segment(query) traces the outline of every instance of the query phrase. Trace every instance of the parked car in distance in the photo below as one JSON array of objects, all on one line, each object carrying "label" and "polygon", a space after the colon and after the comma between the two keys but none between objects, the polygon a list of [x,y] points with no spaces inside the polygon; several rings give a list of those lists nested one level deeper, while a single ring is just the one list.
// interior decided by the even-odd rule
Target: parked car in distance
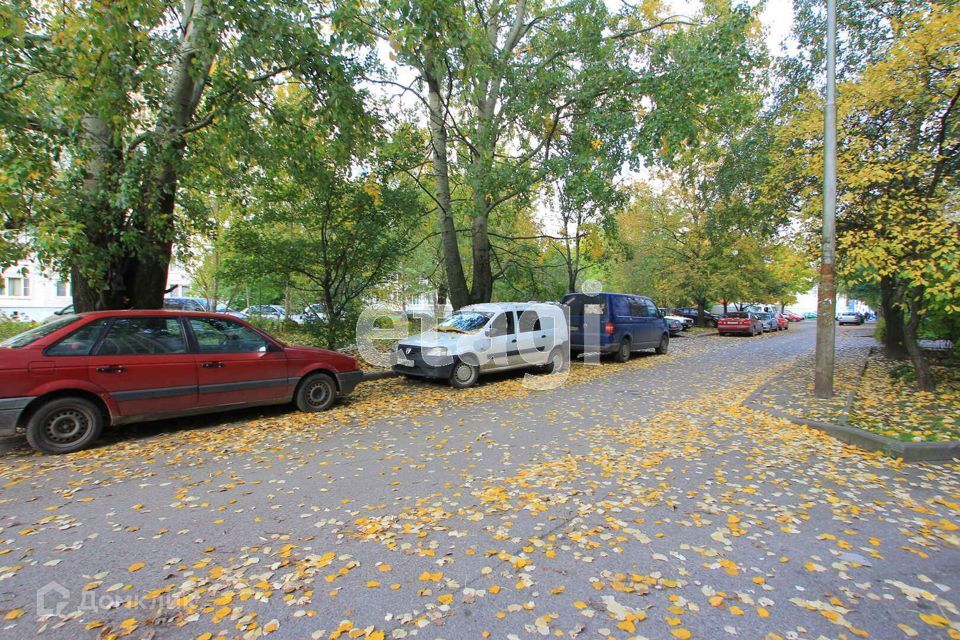
[{"label": "parked car in distance", "polygon": [[670,315],[667,308],[658,308],[659,311],[662,317],[669,322],[672,320],[676,320],[682,324],[682,330],[686,331],[690,329],[695,325],[695,321],[693,319],[682,316]]},{"label": "parked car in distance", "polygon": [[849,324],[856,325],[860,325],[864,323],[863,316],[859,313],[851,311],[840,312],[838,316],[838,321],[839,325],[844,325]]},{"label": "parked car in distance", "polygon": [[783,314],[789,322],[800,322],[804,320],[804,316],[788,310]]},{"label": "parked car in distance", "polygon": [[489,303],[465,306],[437,325],[436,329],[399,341],[391,357],[392,370],[404,376],[446,380],[455,388],[465,388],[475,385],[482,374],[513,369],[537,367],[547,373],[562,370],[566,365],[569,353],[567,321],[562,310],[556,305],[522,303]]},{"label": "parked car in distance", "polygon": [[670,337],[673,337],[680,334],[684,329],[684,324],[676,318],[673,317],[669,318],[664,318],[667,324],[668,330]]},{"label": "parked car in distance", "polygon": [[726,315],[718,319],[718,323],[717,327],[719,335],[742,334],[746,334],[752,337],[763,333],[763,326],[758,316],[752,312],[740,311],[726,313]]},{"label": "parked car in distance", "polygon": [[789,321],[783,313],[777,312],[771,313],[778,322],[778,330],[789,330]]},{"label": "parked car in distance", "polygon": [[803,314],[805,319],[815,319],[818,317],[816,312],[806,312]]},{"label": "parked car in distance", "polygon": [[218,314],[160,310],[128,310],[95,312],[64,316],[0,343],[0,435],[10,435],[23,426],[31,446],[46,453],[67,453],[90,446],[105,426],[183,416],[251,406],[293,403],[302,411],[320,411],[329,408],[336,399],[348,395],[363,377],[355,358],[319,348],[288,346],[237,318]]},{"label": "parked car in distance", "polygon": [[301,324],[309,324],[325,322],[327,318],[327,316],[322,303],[316,303],[306,306],[300,316],[301,320]]},{"label": "parked car in distance", "polygon": [[163,301],[163,308],[173,310],[192,311],[201,312],[208,311],[206,300],[201,298],[187,297],[165,297]]},{"label": "parked car in distance", "polygon": [[764,312],[750,312],[755,314],[760,321],[764,332],[771,332],[779,330],[779,326],[777,321],[772,314]]},{"label": "parked car in distance", "polygon": [[669,330],[657,307],[650,298],[638,295],[617,293],[572,293],[564,296],[561,302],[569,308],[571,354],[599,351],[604,354],[612,354],[618,362],[626,362],[632,353],[641,349],[653,348],[658,355],[667,353],[669,345]]},{"label": "parked car in distance", "polygon": [[230,307],[225,303],[218,302],[216,306],[216,313],[220,313],[243,319],[246,319],[246,314],[239,310],[234,309]]},{"label": "parked car in distance", "polygon": [[242,311],[247,317],[281,321],[289,317],[284,306],[269,304],[262,304],[260,305],[253,305],[246,308]]},{"label": "parked car in distance", "polygon": [[[697,308],[693,307],[689,307],[685,308],[678,308],[674,309],[673,314],[691,319],[695,323],[698,321],[699,313]],[[706,309],[703,313],[706,326],[716,327],[718,318],[719,316],[708,311]]]}]

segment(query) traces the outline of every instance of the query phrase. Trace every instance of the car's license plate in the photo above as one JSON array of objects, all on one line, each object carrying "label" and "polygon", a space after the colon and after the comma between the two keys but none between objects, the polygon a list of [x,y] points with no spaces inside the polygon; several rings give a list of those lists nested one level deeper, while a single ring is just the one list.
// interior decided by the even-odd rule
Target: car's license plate
[{"label": "car's license plate", "polygon": [[413,367],[415,363],[411,360],[402,357],[398,357],[396,363],[401,366]]},{"label": "car's license plate", "polygon": [[572,331],[579,331],[580,329],[580,327],[578,326],[571,326],[570,329]]}]

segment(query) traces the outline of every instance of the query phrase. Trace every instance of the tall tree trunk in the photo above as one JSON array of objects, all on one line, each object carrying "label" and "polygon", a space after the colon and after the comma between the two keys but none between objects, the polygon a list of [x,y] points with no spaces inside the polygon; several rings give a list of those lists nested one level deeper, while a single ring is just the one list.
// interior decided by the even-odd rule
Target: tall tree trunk
[{"label": "tall tree trunk", "polygon": [[906,358],[908,354],[905,344],[905,328],[903,308],[898,302],[897,286],[893,277],[883,277],[880,282],[881,302],[881,313],[884,319],[884,334],[883,341],[886,354],[891,358],[901,360]]},{"label": "tall tree trunk", "polygon": [[[77,310],[162,307],[169,265],[172,257],[175,225],[174,217],[179,170],[186,147],[185,132],[198,107],[214,55],[205,38],[208,32],[206,0],[183,0],[182,31],[177,66],[170,79],[166,100],[154,130],[148,158],[154,168],[141,186],[146,195],[142,209],[133,212],[126,226],[144,238],[137,245],[112,258],[106,268],[105,281],[91,281],[75,264],[71,270]],[[89,227],[90,242],[97,244],[117,241],[104,236],[114,232],[111,226],[124,217],[125,212],[117,212],[109,205],[111,186],[104,178],[114,164],[122,162],[123,151],[117,148],[108,121],[98,116],[86,116],[82,123],[84,135],[89,139],[93,152],[84,181],[84,190],[108,220],[100,225],[105,232]],[[202,54],[202,64],[196,64]]]},{"label": "tall tree trunk", "polygon": [[575,293],[577,284],[577,274],[575,270],[571,261],[566,261],[568,280],[567,293]]},{"label": "tall tree trunk", "polygon": [[917,334],[921,318],[920,312],[922,296],[922,291],[919,287],[915,287],[906,295],[907,305],[909,309],[909,317],[904,326],[904,340],[906,349],[915,368],[918,389],[922,391],[934,391],[936,387],[927,356],[919,346]]},{"label": "tall tree trunk", "polygon": [[155,210],[144,212],[147,237],[145,250],[138,255],[133,267],[135,276],[131,306],[135,308],[161,308],[172,254],[175,228],[175,207],[180,167],[186,148],[185,129],[196,114],[215,54],[204,41],[209,32],[207,0],[183,0],[183,29],[177,66],[170,81],[166,103],[163,108],[158,125],[158,176],[155,186]]},{"label": "tall tree trunk", "polygon": [[[89,155],[84,166],[83,191],[87,206],[96,216],[89,221],[85,229],[87,243],[94,247],[104,247],[118,242],[118,235],[122,230],[117,222],[124,214],[115,210],[110,201],[110,194],[117,175],[121,170],[121,153],[115,144],[114,132],[107,119],[97,115],[91,114],[83,117],[81,124]],[[92,278],[79,267],[84,261],[80,255],[71,265],[71,273],[74,307],[77,312],[125,307],[128,294],[124,274],[129,258],[122,255],[108,254],[104,261],[101,278]]]},{"label": "tall tree trunk", "polygon": [[481,303],[488,302],[492,299],[493,287],[493,277],[491,263],[491,250],[488,232],[488,213],[483,212],[474,219],[471,236],[473,263],[472,285],[470,299],[472,303]]},{"label": "tall tree trunk", "polygon": [[334,305],[333,284],[328,280],[322,284],[323,291],[322,295],[327,314],[327,320],[324,327],[324,335],[327,348],[332,349],[336,349],[335,327],[339,324],[339,317],[342,311],[337,308],[336,315],[334,313],[335,309]]},{"label": "tall tree trunk", "polygon": [[435,185],[435,197],[439,212],[441,237],[446,280],[451,303],[455,310],[469,304],[469,293],[460,253],[452,207],[449,177],[447,132],[445,118],[445,112],[432,56],[427,56],[422,74],[426,82],[428,90],[429,127],[431,136],[432,156]]},{"label": "tall tree trunk", "polygon": [[436,301],[438,308],[443,308],[446,304],[448,294],[447,291],[447,287],[445,283],[441,283],[437,288],[437,294]]},{"label": "tall tree trunk", "polygon": [[177,175],[171,161],[163,170],[159,185],[158,205],[155,212],[144,212],[146,236],[143,250],[128,260],[123,276],[127,284],[129,293],[127,306],[140,309],[157,309],[162,308],[168,273],[173,251],[174,223],[174,213],[177,184]]},{"label": "tall tree trunk", "polygon": [[215,312],[217,311],[219,300],[220,276],[220,254],[219,250],[215,248],[213,257],[214,259],[214,270],[212,288],[212,300],[210,303],[210,311]]},{"label": "tall tree trunk", "polygon": [[701,327],[705,327],[707,323],[704,315],[705,309],[705,299],[699,297],[697,300],[698,317],[697,322],[697,326]]}]

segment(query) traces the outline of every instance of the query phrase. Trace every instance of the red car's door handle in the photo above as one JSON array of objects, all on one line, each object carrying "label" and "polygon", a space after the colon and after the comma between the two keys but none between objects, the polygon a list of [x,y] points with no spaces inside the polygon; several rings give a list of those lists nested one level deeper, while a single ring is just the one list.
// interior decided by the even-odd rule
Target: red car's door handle
[{"label": "red car's door handle", "polygon": [[117,365],[106,365],[108,366],[99,367],[95,370],[100,373],[123,373],[125,370],[123,366]]},{"label": "red car's door handle", "polygon": [[223,362],[218,361],[216,362],[207,362],[202,364],[203,369],[204,368],[222,368],[225,366]]}]

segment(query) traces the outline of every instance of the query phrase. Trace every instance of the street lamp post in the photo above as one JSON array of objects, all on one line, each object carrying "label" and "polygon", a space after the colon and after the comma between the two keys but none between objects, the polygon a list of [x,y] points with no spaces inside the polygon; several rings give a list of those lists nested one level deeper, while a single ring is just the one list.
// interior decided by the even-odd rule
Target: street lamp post
[{"label": "street lamp post", "polygon": [[835,323],[836,301],[835,262],[836,166],[836,0],[827,0],[826,79],[826,100],[824,120],[824,195],[822,241],[822,254],[818,295],[818,307],[816,349],[815,394],[819,398],[830,398],[833,394],[835,355]]}]

